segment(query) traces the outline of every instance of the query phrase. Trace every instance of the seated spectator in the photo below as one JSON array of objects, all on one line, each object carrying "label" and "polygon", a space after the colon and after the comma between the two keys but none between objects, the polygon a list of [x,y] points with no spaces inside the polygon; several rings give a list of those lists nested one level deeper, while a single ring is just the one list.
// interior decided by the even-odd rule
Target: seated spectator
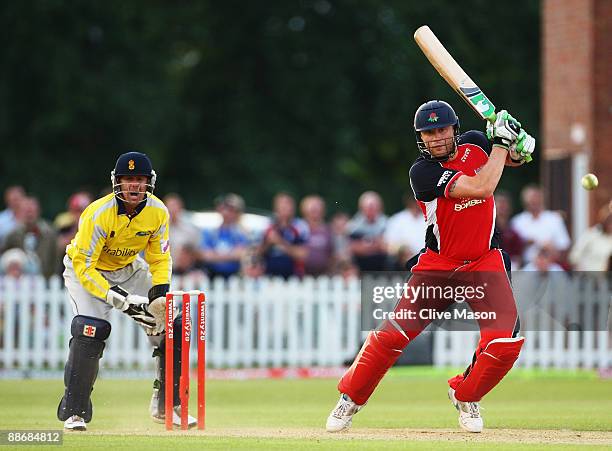
[{"label": "seated spectator", "polygon": [[239,225],[241,215],[244,210],[244,200],[239,195],[230,193],[216,199],[216,208],[222,218],[222,224],[216,229],[204,231],[202,235],[200,258],[211,277],[221,276],[226,278],[239,273],[242,258],[246,250],[248,243],[246,232]]},{"label": "seated spectator", "polygon": [[20,203],[26,196],[24,189],[20,186],[9,186],[4,193],[4,200],[6,207],[6,209],[0,212],[0,248],[3,244],[3,241],[8,234],[17,226],[17,221],[15,217],[15,213]]},{"label": "seated spectator", "polygon": [[301,203],[301,213],[308,227],[308,238],[305,244],[307,251],[307,255],[304,264],[305,274],[316,276],[325,274],[330,271],[333,257],[333,239],[330,227],[324,222],[325,212],[325,202],[320,196],[312,195],[304,198]]},{"label": "seated spectator", "polygon": [[260,254],[259,254],[257,246],[249,246],[246,251],[244,256],[242,260],[242,273],[245,277],[252,278],[258,278],[262,276],[265,272],[265,264]]},{"label": "seated spectator", "polygon": [[343,258],[335,261],[333,270],[333,274],[339,275],[346,280],[358,277],[359,275],[359,269],[353,262],[350,258]]},{"label": "seated spectator", "polygon": [[0,269],[3,275],[17,279],[26,273],[27,269],[28,258],[24,251],[18,248],[12,248],[5,251],[0,258]]},{"label": "seated spectator", "polygon": [[180,268],[187,272],[186,262],[190,260],[197,259],[197,251],[200,245],[201,237],[201,232],[197,227],[185,218],[184,213],[184,205],[182,197],[175,193],[169,193],[162,199],[168,210],[170,219],[169,227],[170,252],[173,262],[173,272],[175,269],[176,262],[181,261]]},{"label": "seated spectator", "polygon": [[34,265],[38,264],[40,272],[46,277],[49,277],[54,274],[56,270],[57,260],[56,233],[49,223],[40,217],[40,210],[38,200],[32,197],[26,197],[19,205],[16,215],[18,226],[10,233],[7,236],[4,243],[4,249],[17,248],[24,250],[30,262]]},{"label": "seated spectator", "polygon": [[61,213],[57,215],[53,223],[54,227],[57,232],[57,251],[58,259],[56,273],[61,274],[64,269],[63,258],[67,246],[75,235],[78,227],[78,222],[81,214],[85,209],[93,200],[90,194],[84,191],[78,191],[71,195],[67,204],[67,211]]},{"label": "seated spectator", "polygon": [[556,250],[551,246],[544,246],[537,249],[535,259],[523,267],[523,271],[537,271],[542,273],[554,271],[564,271],[563,267],[556,262],[558,255]]},{"label": "seated spectator", "polygon": [[281,192],[275,195],[273,203],[274,218],[264,233],[263,240],[260,248],[260,252],[264,260],[267,275],[276,276],[287,278],[293,275],[302,276],[304,272],[304,263],[307,253],[305,245],[308,238],[307,226],[304,222],[295,218],[295,201],[289,194]]},{"label": "seated spectator", "polygon": [[58,214],[54,220],[54,226],[59,233],[65,233],[67,229],[74,229],[74,234],[69,238],[68,243],[73,238],[77,228],[79,219],[81,214],[85,209],[93,200],[92,196],[87,192],[83,191],[79,191],[72,194],[69,198],[67,204],[67,211]]},{"label": "seated spectator", "polygon": [[501,191],[496,193],[494,197],[496,209],[496,222],[495,224],[499,237],[501,248],[509,254],[512,264],[512,269],[517,269],[523,267],[523,252],[526,244],[516,231],[510,226],[510,220],[513,210],[512,201],[510,197],[507,193]]},{"label": "seated spectator", "polygon": [[612,212],[609,206],[605,205],[599,212],[599,223],[585,232],[576,241],[570,252],[569,257],[570,262],[575,270],[580,271],[598,271],[603,272],[612,270]]},{"label": "seated spectator", "polygon": [[406,193],[403,198],[405,207],[404,209],[390,217],[387,223],[384,235],[384,238],[387,245],[389,254],[393,256],[394,262],[394,267],[401,270],[404,269],[406,261],[418,253],[425,245],[425,236],[426,226],[423,214],[416,201],[412,193]]},{"label": "seated spectator", "polygon": [[370,191],[366,191],[360,197],[358,203],[359,211],[351,220],[348,225],[348,229],[350,242],[350,248],[354,261],[361,271],[378,271],[385,270],[387,261],[386,244],[384,238],[384,233],[387,221],[387,217],[383,213],[383,205],[381,197],[376,192]]},{"label": "seated spectator", "polygon": [[182,276],[199,273],[200,275],[204,276],[204,272],[200,268],[198,264],[200,250],[189,245],[183,245],[175,253],[176,257],[172,258],[172,267],[173,275]]},{"label": "seated spectator", "polygon": [[537,253],[539,248],[546,247],[550,248],[557,252],[562,259],[561,254],[569,248],[570,243],[570,239],[563,219],[559,213],[544,209],[543,196],[542,191],[538,186],[532,185],[528,185],[522,190],[521,195],[524,211],[514,217],[511,221],[511,226],[526,243],[526,247],[523,253],[523,260],[525,264],[533,262]]}]

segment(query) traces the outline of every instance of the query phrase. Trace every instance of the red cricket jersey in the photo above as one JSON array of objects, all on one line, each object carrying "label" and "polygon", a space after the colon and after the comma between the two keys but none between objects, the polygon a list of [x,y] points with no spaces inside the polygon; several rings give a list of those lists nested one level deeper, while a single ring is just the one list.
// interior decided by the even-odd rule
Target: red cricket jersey
[{"label": "red cricket jersey", "polygon": [[441,163],[427,160],[420,156],[410,168],[410,181],[415,196],[424,214],[427,226],[426,237],[426,247],[446,257],[461,261],[473,261],[485,254],[493,247],[499,247],[494,236],[495,214],[495,206],[493,195],[485,199],[457,198],[448,197],[448,191],[453,182],[463,174],[473,176],[488,160],[491,150],[491,145],[483,132],[469,131],[459,137],[457,156],[453,160]]}]

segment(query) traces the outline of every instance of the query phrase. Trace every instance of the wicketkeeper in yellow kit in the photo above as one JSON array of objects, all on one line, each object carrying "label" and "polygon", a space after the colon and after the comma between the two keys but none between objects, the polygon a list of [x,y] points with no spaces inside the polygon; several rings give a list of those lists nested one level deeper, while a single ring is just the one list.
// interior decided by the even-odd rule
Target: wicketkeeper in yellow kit
[{"label": "wicketkeeper in yellow kit", "polygon": [[[81,215],[77,234],[68,246],[64,260],[65,270],[63,275],[75,316],[72,321],[69,354],[64,373],[65,392],[58,406],[57,415],[67,430],[85,430],[92,417],[93,411],[90,397],[97,374],[105,343],[111,332],[110,311],[115,308],[128,315],[143,328],[154,348],[153,356],[157,358],[157,374],[149,412],[155,421],[163,423],[165,418],[164,403],[165,296],[169,289],[172,272],[172,262],[169,250],[169,213],[162,201],[153,195],[156,179],[156,174],[147,155],[136,151],[120,155],[111,174],[113,192],[95,201],[87,207]],[[173,422],[180,426],[178,384],[180,373],[181,340],[175,340],[174,363],[174,403]],[[196,425],[196,419],[189,416],[189,427]],[[175,319],[176,328],[180,326],[181,317]],[[144,251],[144,259],[138,255]]]}]

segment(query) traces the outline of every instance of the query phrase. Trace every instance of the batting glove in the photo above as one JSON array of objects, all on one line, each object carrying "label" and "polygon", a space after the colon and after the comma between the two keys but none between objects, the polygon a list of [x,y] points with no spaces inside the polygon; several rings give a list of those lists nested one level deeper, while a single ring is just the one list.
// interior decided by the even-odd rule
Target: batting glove
[{"label": "batting glove", "polygon": [[535,149],[535,139],[528,134],[522,129],[521,130],[517,139],[508,149],[510,159],[515,163],[522,163],[526,161],[531,161],[531,155]]},{"label": "batting glove", "polygon": [[492,143],[508,150],[517,139],[521,129],[521,124],[515,119],[505,110],[501,110],[496,115],[496,121],[487,123],[487,137],[494,142]]}]

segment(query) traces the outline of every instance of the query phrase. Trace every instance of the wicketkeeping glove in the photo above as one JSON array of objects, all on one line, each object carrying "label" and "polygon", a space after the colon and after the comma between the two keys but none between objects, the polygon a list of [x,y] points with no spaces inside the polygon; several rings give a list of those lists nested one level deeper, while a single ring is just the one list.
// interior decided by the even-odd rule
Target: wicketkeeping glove
[{"label": "wicketkeeping glove", "polygon": [[148,311],[152,314],[156,321],[157,328],[161,331],[165,331],[166,312],[165,308],[166,306],[166,302],[165,298],[166,294],[169,290],[169,284],[160,284],[152,287],[148,293],[149,302]]},{"label": "wicketkeeping glove", "polygon": [[155,318],[148,312],[147,307],[149,300],[147,297],[130,294],[120,286],[117,285],[110,288],[107,293],[106,302],[130,316],[136,322],[144,326],[145,330],[148,335],[156,335],[164,331],[158,328]]},{"label": "wicketkeeping glove", "polygon": [[497,113],[495,123],[488,122],[486,132],[489,139],[493,141],[493,144],[509,149],[510,147],[517,139],[521,130],[521,124],[515,119],[505,110],[502,110]]}]

